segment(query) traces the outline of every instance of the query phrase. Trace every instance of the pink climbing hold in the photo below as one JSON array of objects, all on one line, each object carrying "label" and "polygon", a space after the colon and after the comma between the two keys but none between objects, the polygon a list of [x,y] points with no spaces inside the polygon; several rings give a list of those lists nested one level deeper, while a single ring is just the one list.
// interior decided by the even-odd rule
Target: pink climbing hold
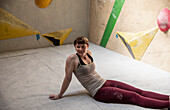
[{"label": "pink climbing hold", "polygon": [[160,30],[164,32],[168,31],[168,30],[170,27],[170,10],[168,8],[164,8],[159,14],[158,18],[157,19],[157,23]]}]

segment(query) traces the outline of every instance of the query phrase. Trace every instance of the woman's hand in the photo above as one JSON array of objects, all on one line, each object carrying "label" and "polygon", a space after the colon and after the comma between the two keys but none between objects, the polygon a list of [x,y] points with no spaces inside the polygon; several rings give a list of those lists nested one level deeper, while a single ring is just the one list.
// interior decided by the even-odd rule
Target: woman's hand
[{"label": "woman's hand", "polygon": [[61,96],[57,94],[50,94],[49,97],[51,100],[56,100],[61,98]]}]

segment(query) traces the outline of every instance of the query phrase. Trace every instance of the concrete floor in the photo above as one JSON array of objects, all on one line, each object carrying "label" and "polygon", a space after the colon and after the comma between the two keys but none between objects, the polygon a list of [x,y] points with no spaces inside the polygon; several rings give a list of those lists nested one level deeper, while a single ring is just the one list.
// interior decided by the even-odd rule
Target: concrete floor
[{"label": "concrete floor", "polygon": [[[126,104],[104,103],[95,101],[81,85],[75,77],[73,74],[72,81],[68,89],[65,93],[62,99],[53,101],[48,99],[49,94],[54,93],[58,93],[60,89],[64,76],[64,71],[65,61],[69,54],[76,53],[72,44],[53,47],[51,47],[19,51],[2,53],[0,55],[0,110],[153,110],[151,109],[145,108],[134,105]],[[159,69],[152,66],[117,53],[101,47],[94,44],[90,42],[90,49],[93,53],[94,61],[96,65],[96,71],[102,76],[107,79],[111,79],[125,82],[139,88],[165,94],[170,95],[170,73]]]}]

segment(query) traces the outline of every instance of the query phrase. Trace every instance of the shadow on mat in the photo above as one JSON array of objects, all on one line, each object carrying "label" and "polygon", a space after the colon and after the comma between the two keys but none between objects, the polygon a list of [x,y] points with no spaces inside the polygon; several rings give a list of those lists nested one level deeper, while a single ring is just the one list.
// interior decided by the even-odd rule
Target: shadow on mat
[{"label": "shadow on mat", "polygon": [[63,96],[63,98],[72,97],[86,96],[91,97],[89,93],[85,90],[80,90],[82,91],[71,92]]}]

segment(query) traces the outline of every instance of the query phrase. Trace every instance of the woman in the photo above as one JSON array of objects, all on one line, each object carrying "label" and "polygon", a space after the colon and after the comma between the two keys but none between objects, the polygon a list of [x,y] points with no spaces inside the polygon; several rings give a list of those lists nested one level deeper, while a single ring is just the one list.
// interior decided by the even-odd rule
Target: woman
[{"label": "woman", "polygon": [[60,99],[68,87],[72,78],[72,74],[73,72],[79,81],[87,90],[95,100],[103,102],[124,103],[133,104],[138,105],[143,107],[159,109],[160,108],[170,108],[170,96],[166,95],[158,94],[153,92],[145,91],[142,90],[134,87],[130,85],[120,82],[112,80],[106,80],[96,73],[95,69],[95,65],[93,61],[92,52],[88,49],[89,45],[88,40],[86,37],[79,37],[75,39],[74,44],[75,49],[77,53],[69,56],[66,61],[65,72],[65,77],[59,94],[52,94],[48,97],[53,100]]}]

